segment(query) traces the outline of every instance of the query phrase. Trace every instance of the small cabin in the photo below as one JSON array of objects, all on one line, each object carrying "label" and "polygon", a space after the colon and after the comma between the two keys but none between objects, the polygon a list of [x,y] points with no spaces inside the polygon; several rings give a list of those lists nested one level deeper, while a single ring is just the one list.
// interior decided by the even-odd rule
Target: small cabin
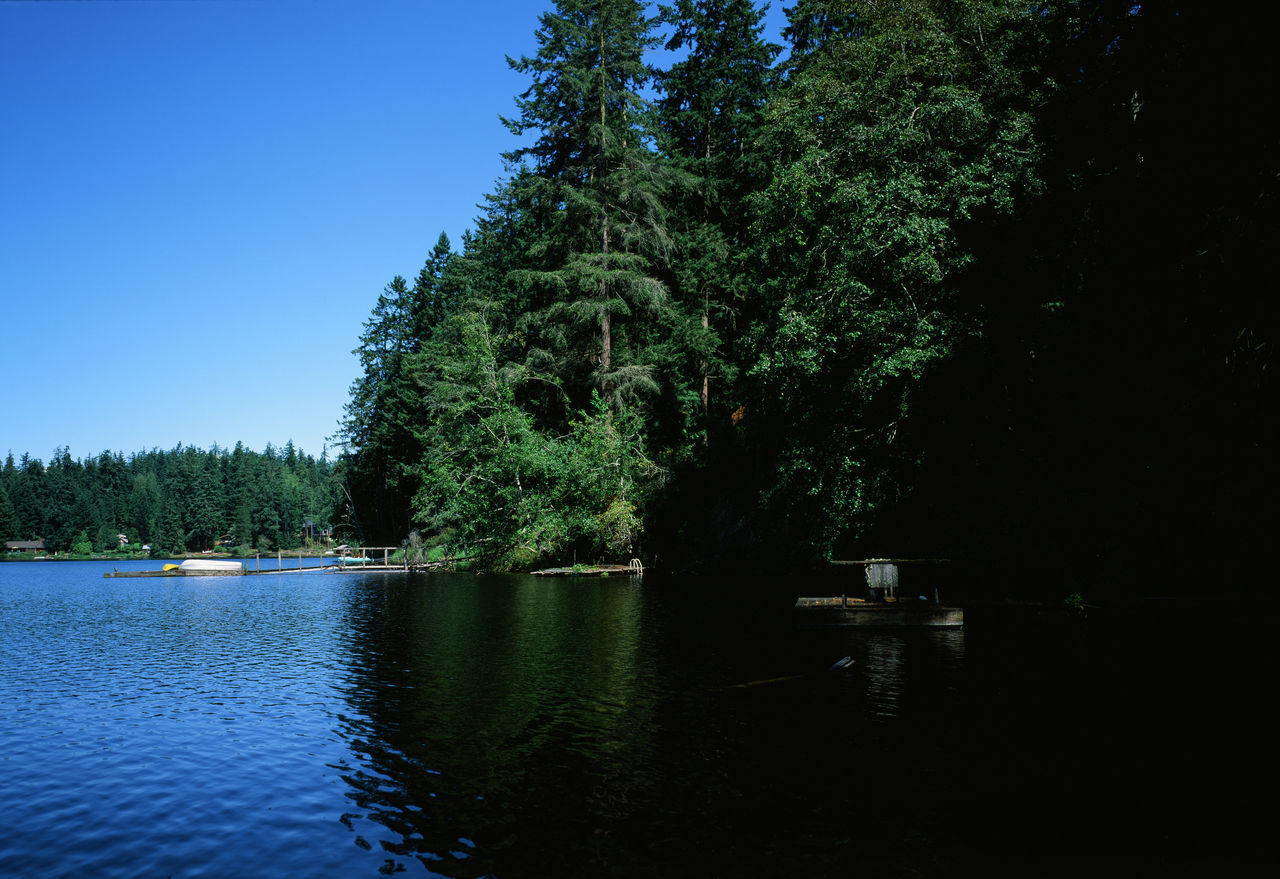
[{"label": "small cabin", "polygon": [[300,535],[304,540],[328,540],[331,536],[332,532],[332,528],[326,528],[318,525],[310,519],[302,523]]},{"label": "small cabin", "polygon": [[33,541],[5,541],[5,547],[6,551],[15,553],[30,552],[42,552],[46,551],[46,546],[44,541],[42,539]]}]

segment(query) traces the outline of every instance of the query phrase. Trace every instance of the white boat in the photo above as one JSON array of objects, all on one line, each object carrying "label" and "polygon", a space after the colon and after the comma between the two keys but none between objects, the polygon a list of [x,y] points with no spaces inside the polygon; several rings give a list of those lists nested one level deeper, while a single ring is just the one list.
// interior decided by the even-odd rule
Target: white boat
[{"label": "white boat", "polygon": [[243,567],[242,562],[211,559],[187,559],[178,566],[179,570],[186,574],[203,573],[216,573],[220,574],[231,573],[243,573]]}]

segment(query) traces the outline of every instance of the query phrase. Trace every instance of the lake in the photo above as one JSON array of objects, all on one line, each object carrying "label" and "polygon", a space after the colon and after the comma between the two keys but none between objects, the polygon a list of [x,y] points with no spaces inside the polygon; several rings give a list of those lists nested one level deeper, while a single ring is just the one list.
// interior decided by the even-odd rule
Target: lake
[{"label": "lake", "polygon": [[[113,565],[93,562],[0,563],[0,783],[7,819],[0,840],[0,875],[52,877],[700,876],[704,877],[1064,875],[1110,866],[1165,873],[1261,862],[1272,836],[1271,807],[1254,808],[1252,795],[1275,796],[1276,768],[1269,627],[1177,611],[1055,625],[1028,625],[974,615],[964,630],[796,630],[783,601],[750,596],[807,594],[809,584],[697,579],[582,579],[356,572],[210,578],[103,579]],[[843,655],[855,660],[843,673],[827,671]]]}]

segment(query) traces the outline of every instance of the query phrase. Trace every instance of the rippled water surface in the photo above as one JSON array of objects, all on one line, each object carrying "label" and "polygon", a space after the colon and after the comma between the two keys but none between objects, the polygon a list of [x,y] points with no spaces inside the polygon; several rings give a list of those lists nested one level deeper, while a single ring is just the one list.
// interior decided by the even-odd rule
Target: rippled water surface
[{"label": "rippled water surface", "polygon": [[[1000,628],[896,632],[797,631],[777,605],[744,607],[730,583],[353,573],[306,573],[226,578],[104,579],[102,563],[0,563],[0,786],[5,798],[0,868],[2,876],[559,876],[737,876],[966,875],[972,868],[1063,872],[1115,858],[1141,865],[1251,859],[1262,819],[1229,811],[1246,783],[1274,782],[1273,721],[1240,677],[1266,660],[1257,641],[1180,626],[1129,632],[1082,627],[1029,632]],[[856,662],[842,674],[826,668],[844,654]]]}]

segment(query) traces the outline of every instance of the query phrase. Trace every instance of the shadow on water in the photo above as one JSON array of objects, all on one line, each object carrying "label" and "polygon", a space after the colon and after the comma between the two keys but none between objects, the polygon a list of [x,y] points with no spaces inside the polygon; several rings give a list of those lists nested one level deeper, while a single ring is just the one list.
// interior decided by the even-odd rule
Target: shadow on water
[{"label": "shadow on water", "polygon": [[[1204,631],[1101,626],[916,631],[794,630],[786,617],[742,607],[720,592],[685,594],[626,581],[584,581],[434,576],[369,578],[347,606],[351,653],[341,731],[352,753],[341,769],[351,808],[342,817],[355,843],[376,853],[386,869],[455,876],[779,876],[1022,874],[1061,875],[1117,863],[1135,866],[1233,863],[1255,857],[1258,823],[1229,801],[1252,758],[1222,748],[1261,746],[1261,728],[1226,730],[1227,718],[1260,717],[1220,675],[1241,657]],[[834,659],[851,658],[845,669],[828,671]]]}]

